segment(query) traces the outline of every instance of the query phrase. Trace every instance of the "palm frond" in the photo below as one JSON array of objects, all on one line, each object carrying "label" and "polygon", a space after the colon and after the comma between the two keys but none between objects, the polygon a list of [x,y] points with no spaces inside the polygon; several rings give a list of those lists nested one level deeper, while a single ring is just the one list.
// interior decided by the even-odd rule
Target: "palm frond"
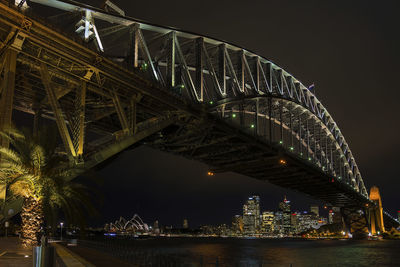
[{"label": "palm frond", "polygon": [[30,184],[27,181],[21,180],[10,184],[9,189],[16,195],[26,198],[30,197],[31,195],[31,188]]},{"label": "palm frond", "polygon": [[12,149],[11,149],[4,147],[0,147],[0,152],[2,160],[11,161],[18,163],[22,163],[21,158],[21,157],[17,152]]},{"label": "palm frond", "polygon": [[37,145],[34,145],[32,149],[31,154],[32,165],[34,169],[40,172],[41,172],[42,168],[46,165],[46,159],[44,150],[41,146]]}]

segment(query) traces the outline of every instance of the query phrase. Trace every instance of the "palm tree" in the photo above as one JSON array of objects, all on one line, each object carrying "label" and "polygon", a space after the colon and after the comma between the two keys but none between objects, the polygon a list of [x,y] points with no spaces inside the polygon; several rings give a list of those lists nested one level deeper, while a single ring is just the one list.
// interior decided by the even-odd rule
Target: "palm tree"
[{"label": "palm tree", "polygon": [[38,244],[39,236],[45,222],[54,226],[57,218],[58,211],[61,209],[65,217],[73,222],[81,221],[87,211],[94,211],[89,200],[90,196],[87,190],[83,185],[73,182],[68,179],[68,174],[71,170],[65,155],[56,152],[56,143],[55,134],[49,134],[48,130],[41,131],[37,135],[33,136],[27,131],[19,131],[12,127],[6,131],[0,132],[1,138],[7,139],[10,144],[10,148],[4,147],[0,147],[0,183],[6,184],[7,189],[14,195],[24,198],[21,214],[22,222],[21,228],[22,236],[22,241],[25,246],[33,246]]}]

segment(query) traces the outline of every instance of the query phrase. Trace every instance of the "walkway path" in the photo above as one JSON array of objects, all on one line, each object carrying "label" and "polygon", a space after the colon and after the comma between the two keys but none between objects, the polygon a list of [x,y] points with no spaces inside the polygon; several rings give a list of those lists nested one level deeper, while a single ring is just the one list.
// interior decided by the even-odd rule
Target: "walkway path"
[{"label": "walkway path", "polygon": [[15,237],[0,237],[0,266],[15,267],[21,267],[32,266],[32,250],[23,248],[19,238]]}]

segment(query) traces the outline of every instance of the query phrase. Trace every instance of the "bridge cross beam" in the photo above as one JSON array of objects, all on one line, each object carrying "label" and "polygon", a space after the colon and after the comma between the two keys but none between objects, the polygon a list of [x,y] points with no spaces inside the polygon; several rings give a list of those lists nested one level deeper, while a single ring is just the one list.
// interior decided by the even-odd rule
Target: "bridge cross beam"
[{"label": "bridge cross beam", "polygon": [[82,160],[84,149],[85,122],[85,117],[86,97],[87,85],[86,81],[82,80],[81,85],[76,88],[75,99],[75,112],[72,123],[72,127],[73,139],[74,147],[78,157]]},{"label": "bridge cross beam", "polygon": [[203,101],[204,97],[204,78],[203,67],[204,63],[203,58],[204,42],[204,38],[197,38],[195,42],[196,42],[195,46],[196,66],[196,71],[195,78],[196,76],[195,83],[195,87],[199,92],[200,90],[200,97]]},{"label": "bridge cross beam", "polygon": [[176,35],[175,31],[173,31],[168,34],[167,39],[168,42],[167,47],[168,52],[167,53],[167,76],[166,74],[167,80],[167,86],[173,89],[176,85],[176,66],[175,68],[176,60],[176,56],[175,58],[176,52],[176,46],[175,39]]},{"label": "bridge cross beam", "polygon": [[219,84],[221,85],[221,89],[226,95],[226,85],[227,87],[226,80],[226,45],[224,44],[222,44],[218,46],[218,78]]},{"label": "bridge cross beam", "polygon": [[57,99],[56,93],[55,93],[54,89],[51,84],[51,77],[46,64],[44,63],[40,63],[40,72],[43,85],[46,91],[47,96],[51,107],[54,114],[61,138],[67,153],[70,158],[71,162],[74,164],[78,162],[78,154],[76,150],[72,139],[67,126],[65,116],[61,107]]},{"label": "bridge cross beam", "polygon": [[128,54],[128,58],[127,61],[128,65],[128,69],[139,68],[139,55],[141,52],[143,59],[143,66],[145,70],[149,65],[152,77],[157,81],[160,81],[160,78],[150,53],[145,39],[138,23],[134,23],[129,26]]}]

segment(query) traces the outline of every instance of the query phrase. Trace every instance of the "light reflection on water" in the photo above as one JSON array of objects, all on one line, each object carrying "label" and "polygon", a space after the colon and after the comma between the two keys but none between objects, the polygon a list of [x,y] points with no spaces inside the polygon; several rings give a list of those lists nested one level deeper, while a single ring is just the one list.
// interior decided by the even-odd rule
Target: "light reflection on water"
[{"label": "light reflection on water", "polygon": [[332,240],[289,240],[245,239],[214,238],[168,238],[164,239],[133,240],[135,249],[147,249],[152,248],[162,253],[180,255],[195,262],[203,262],[204,266],[215,266],[216,262],[220,266],[296,266],[400,266],[400,241],[392,241],[388,240],[376,241]]}]

